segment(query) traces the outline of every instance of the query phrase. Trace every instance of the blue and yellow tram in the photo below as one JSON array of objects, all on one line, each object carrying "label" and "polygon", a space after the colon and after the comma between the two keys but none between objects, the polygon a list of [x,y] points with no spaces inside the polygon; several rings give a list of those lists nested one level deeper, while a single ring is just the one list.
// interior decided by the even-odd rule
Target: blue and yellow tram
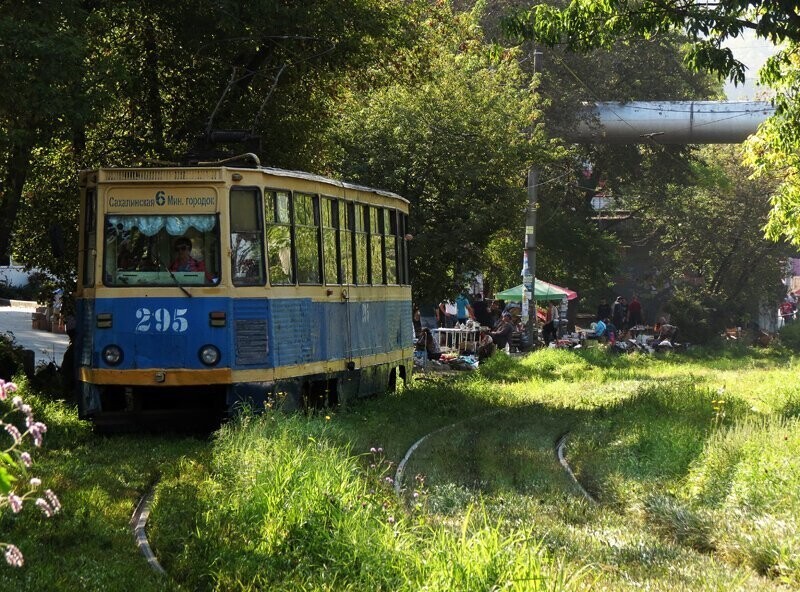
[{"label": "blue and yellow tram", "polygon": [[398,195],[306,173],[262,167],[196,166],[165,168],[103,168],[80,173],[81,207],[75,350],[79,406],[81,417],[129,416],[167,409],[230,409],[242,401],[252,405],[274,404],[289,406],[342,404],[351,398],[383,392],[410,377],[414,355],[407,245],[408,202]]}]

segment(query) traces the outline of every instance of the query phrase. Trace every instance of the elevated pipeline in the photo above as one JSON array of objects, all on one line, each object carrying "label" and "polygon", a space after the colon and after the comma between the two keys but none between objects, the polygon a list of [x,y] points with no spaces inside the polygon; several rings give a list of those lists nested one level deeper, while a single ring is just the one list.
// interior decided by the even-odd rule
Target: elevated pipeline
[{"label": "elevated pipeline", "polygon": [[625,103],[611,102],[586,103],[586,117],[576,127],[570,139],[576,142],[619,144],[651,143],[666,144],[713,144],[740,143],[757,131],[759,125],[774,113],[776,109],[767,101],[735,101],[729,102],[707,101],[637,101]]}]

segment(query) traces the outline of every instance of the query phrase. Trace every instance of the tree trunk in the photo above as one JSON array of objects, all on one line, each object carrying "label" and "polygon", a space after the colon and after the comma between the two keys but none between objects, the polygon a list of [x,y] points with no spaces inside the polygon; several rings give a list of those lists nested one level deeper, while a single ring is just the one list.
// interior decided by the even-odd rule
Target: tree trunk
[{"label": "tree trunk", "polygon": [[23,145],[13,144],[10,150],[7,166],[7,174],[3,182],[2,201],[0,205],[0,265],[6,265],[10,263],[10,249],[11,237],[15,224],[20,202],[30,163],[32,148],[29,144]]}]

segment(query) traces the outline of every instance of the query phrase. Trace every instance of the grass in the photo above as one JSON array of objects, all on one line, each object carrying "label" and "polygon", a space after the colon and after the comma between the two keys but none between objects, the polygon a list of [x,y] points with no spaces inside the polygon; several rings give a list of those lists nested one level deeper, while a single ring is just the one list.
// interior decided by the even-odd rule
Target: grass
[{"label": "grass", "polygon": [[[28,564],[21,570],[0,567],[0,584],[9,589],[98,590],[642,590],[780,590],[800,586],[800,489],[800,388],[796,387],[797,360],[786,351],[742,349],[653,356],[617,356],[592,348],[581,351],[545,350],[523,358],[495,356],[478,371],[450,379],[419,380],[398,394],[365,401],[324,415],[290,416],[270,413],[229,423],[209,442],[173,437],[132,436],[107,439],[97,437],[62,404],[38,401],[51,426],[39,465],[44,479],[61,495],[64,513],[45,523],[32,513],[0,517],[0,537],[23,547]],[[168,577],[149,572],[135,548],[127,524],[136,501],[154,479],[159,479],[148,533]],[[586,501],[555,459],[554,443],[568,431],[567,457],[576,475],[599,503]],[[392,483],[397,463],[414,443],[427,434],[406,465],[402,497],[396,497]]]}]

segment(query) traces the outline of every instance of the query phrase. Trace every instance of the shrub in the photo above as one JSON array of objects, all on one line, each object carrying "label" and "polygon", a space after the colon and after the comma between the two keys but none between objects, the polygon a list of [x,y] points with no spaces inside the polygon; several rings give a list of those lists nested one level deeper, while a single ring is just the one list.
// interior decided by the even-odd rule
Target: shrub
[{"label": "shrub", "polygon": [[10,381],[16,375],[22,373],[24,369],[23,348],[15,344],[13,338],[5,334],[0,334],[0,377]]},{"label": "shrub", "polygon": [[782,344],[789,349],[793,351],[800,351],[800,322],[794,322],[785,325],[779,332],[779,337]]}]

